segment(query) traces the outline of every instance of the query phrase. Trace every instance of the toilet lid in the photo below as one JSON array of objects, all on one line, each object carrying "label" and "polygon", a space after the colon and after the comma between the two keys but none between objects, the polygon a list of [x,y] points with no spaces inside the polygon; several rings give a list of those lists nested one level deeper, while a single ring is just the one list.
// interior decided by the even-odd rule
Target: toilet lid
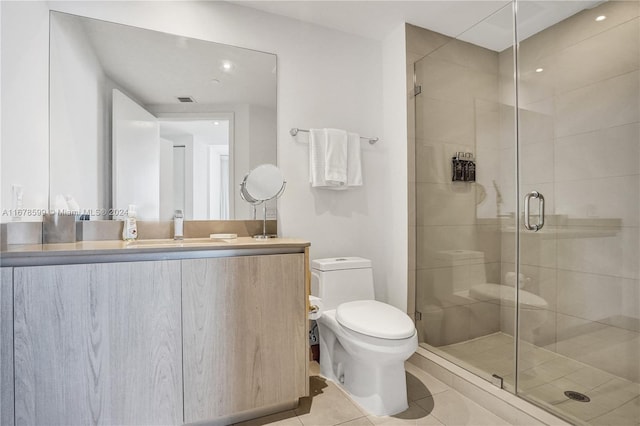
[{"label": "toilet lid", "polygon": [[415,332],[415,327],[411,319],[402,311],[390,305],[373,300],[362,300],[350,302],[340,304],[336,311],[336,319],[341,325],[354,331],[363,334],[373,337],[385,339],[403,339],[411,337]]}]

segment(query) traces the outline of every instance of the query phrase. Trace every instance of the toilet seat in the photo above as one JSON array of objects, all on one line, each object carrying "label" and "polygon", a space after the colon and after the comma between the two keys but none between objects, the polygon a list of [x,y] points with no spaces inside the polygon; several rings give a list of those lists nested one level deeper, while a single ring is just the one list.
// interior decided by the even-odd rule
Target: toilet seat
[{"label": "toilet seat", "polygon": [[340,304],[336,310],[336,320],[343,327],[364,335],[381,339],[398,340],[410,338],[415,334],[415,327],[413,322],[406,313],[388,304],[372,300],[360,300]]}]

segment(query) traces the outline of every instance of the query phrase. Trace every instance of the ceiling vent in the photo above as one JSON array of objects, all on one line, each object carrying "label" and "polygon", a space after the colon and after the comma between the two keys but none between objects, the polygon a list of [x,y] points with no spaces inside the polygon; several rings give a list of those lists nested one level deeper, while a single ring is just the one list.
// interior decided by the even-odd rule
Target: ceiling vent
[{"label": "ceiling vent", "polygon": [[184,96],[180,97],[177,97],[178,101],[182,103],[195,103],[195,101],[192,97],[188,96]]}]

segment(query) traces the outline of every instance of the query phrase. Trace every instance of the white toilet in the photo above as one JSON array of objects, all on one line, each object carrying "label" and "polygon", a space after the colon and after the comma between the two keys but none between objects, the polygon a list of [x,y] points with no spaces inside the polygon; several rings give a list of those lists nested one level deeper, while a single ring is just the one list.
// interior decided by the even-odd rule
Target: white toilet
[{"label": "white toilet", "polygon": [[320,335],[320,361],[321,375],[338,384],[367,412],[379,416],[396,414],[408,408],[404,362],[414,353],[418,346],[417,333],[413,322],[404,312],[390,305],[374,300],[373,278],[371,260],[355,257],[320,259],[311,262],[312,274],[312,294],[321,298],[325,310],[317,321]]}]

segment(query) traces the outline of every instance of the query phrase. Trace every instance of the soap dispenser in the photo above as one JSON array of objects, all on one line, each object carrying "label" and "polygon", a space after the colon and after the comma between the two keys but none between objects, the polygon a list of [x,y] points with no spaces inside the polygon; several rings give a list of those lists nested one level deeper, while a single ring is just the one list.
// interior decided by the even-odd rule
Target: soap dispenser
[{"label": "soap dispenser", "polygon": [[176,210],[174,216],[174,240],[182,240],[184,239],[183,230],[183,220],[184,218],[182,210]]},{"label": "soap dispenser", "polygon": [[128,241],[133,241],[137,239],[137,225],[135,205],[128,205],[127,217],[125,219],[123,229],[123,240]]}]

